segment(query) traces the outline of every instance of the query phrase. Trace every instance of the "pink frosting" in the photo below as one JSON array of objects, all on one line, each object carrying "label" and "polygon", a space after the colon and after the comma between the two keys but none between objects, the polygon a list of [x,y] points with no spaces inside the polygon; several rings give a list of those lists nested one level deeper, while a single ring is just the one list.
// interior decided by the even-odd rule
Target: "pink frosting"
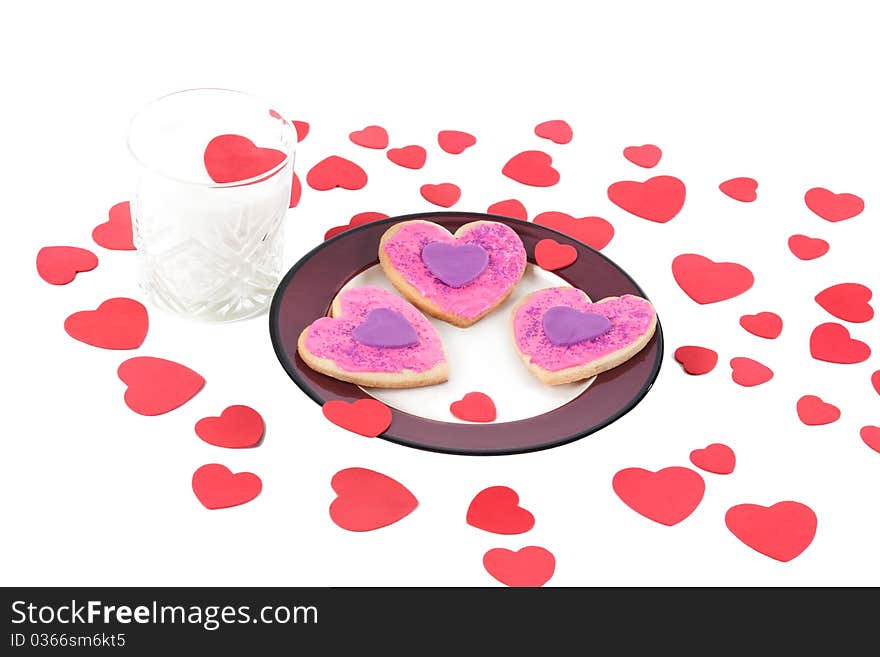
[{"label": "pink frosting", "polygon": [[458,288],[449,287],[429,272],[421,257],[422,249],[429,243],[439,241],[455,244],[456,240],[446,229],[439,226],[421,223],[410,223],[401,228],[384,246],[384,250],[394,268],[424,297],[438,306],[443,312],[472,320],[496,305],[520,279],[526,265],[526,253],[520,238],[510,227],[499,223],[479,224],[459,234],[458,243],[474,243],[484,248],[489,256],[489,262],[482,274],[469,284]]},{"label": "pink frosting", "polygon": [[[517,346],[522,353],[530,358],[532,363],[550,371],[556,371],[589,363],[633,343],[647,332],[655,316],[655,311],[648,301],[640,297],[625,295],[600,303],[587,302],[581,291],[574,288],[558,287],[539,291],[530,296],[517,310],[514,319],[514,333]],[[542,323],[543,314],[550,308],[563,305],[571,307],[583,312],[602,314],[610,320],[612,326],[608,332],[591,340],[567,346],[554,345],[544,333]]]},{"label": "pink frosting", "polygon": [[[405,370],[420,372],[428,370],[445,361],[446,357],[439,334],[430,322],[414,307],[398,295],[384,289],[373,286],[364,286],[343,291],[340,296],[341,314],[338,318],[322,317],[311,324],[305,340],[306,349],[315,356],[330,359],[342,370],[353,372],[374,372],[399,373]],[[353,329],[364,321],[370,311],[378,308],[389,308],[402,314],[416,330],[419,340],[416,345],[399,348],[385,348],[366,346],[354,340],[352,336]]]}]

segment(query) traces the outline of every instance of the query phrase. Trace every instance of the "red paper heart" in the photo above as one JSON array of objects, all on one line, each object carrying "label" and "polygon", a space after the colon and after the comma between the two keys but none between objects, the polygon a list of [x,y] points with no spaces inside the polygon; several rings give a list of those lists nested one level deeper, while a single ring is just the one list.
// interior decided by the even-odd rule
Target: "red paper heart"
[{"label": "red paper heart", "polygon": [[302,142],[306,138],[309,133],[310,129],[310,124],[307,122],[294,120],[292,122],[296,131],[297,135],[297,141]]},{"label": "red paper heart", "polygon": [[851,218],[861,213],[864,208],[864,201],[856,195],[847,193],[836,194],[825,188],[816,187],[807,191],[805,195],[805,202],[809,209],[822,218],[830,222],[837,222]]},{"label": "red paper heart", "polygon": [[623,149],[623,156],[629,161],[643,168],[652,168],[658,164],[662,156],[662,150],[654,144],[646,144],[641,146],[629,146]]},{"label": "red paper heart", "polygon": [[682,366],[685,372],[692,375],[701,375],[709,372],[717,365],[718,353],[711,349],[699,346],[681,346],[674,353],[674,357]]},{"label": "red paper heart", "polygon": [[92,240],[102,247],[113,250],[134,250],[132,222],[129,202],[120,202],[110,208],[108,221],[95,227],[92,232]]},{"label": "red paper heart", "polygon": [[439,131],[437,137],[440,148],[444,151],[451,154],[459,154],[476,143],[476,137],[466,132],[451,130]]},{"label": "red paper heart", "polygon": [[811,260],[820,257],[828,252],[830,247],[828,242],[819,238],[811,238],[807,236],[799,234],[795,234],[788,238],[788,246],[791,252],[797,257],[802,260]]},{"label": "red paper heart", "polygon": [[258,476],[250,472],[233,473],[223,465],[217,464],[209,464],[201,466],[192,476],[192,489],[199,501],[208,509],[218,509],[231,507],[247,503],[259,495],[262,489],[262,482]]},{"label": "red paper heart", "polygon": [[205,169],[213,182],[222,184],[252,179],[270,171],[282,163],[286,157],[285,153],[277,149],[257,147],[249,138],[234,134],[216,136],[206,146],[203,157]]},{"label": "red paper heart", "polygon": [[492,399],[487,395],[481,392],[469,392],[460,400],[453,402],[450,406],[450,412],[456,417],[463,420],[473,422],[491,422],[495,420],[497,416],[496,408]]},{"label": "red paper heart", "polygon": [[118,376],[128,387],[124,396],[125,403],[131,410],[142,415],[153,416],[166,413],[183,405],[199,392],[205,383],[204,378],[193,370],[172,361],[153,357],[134,357],[123,362],[118,369]]},{"label": "red paper heart", "polygon": [[331,485],[337,496],[331,504],[329,510],[330,517],[337,526],[350,531],[360,532],[374,530],[393,524],[411,513],[418,505],[418,500],[407,488],[395,480],[381,473],[357,467],[340,470],[332,478]]},{"label": "red paper heart", "polygon": [[744,329],[756,336],[768,339],[775,339],[780,335],[783,327],[783,322],[780,316],[772,312],[761,312],[753,315],[744,315],[740,317],[739,322]]},{"label": "red paper heart", "polygon": [[423,198],[433,204],[446,208],[450,207],[460,200],[461,190],[457,185],[450,183],[441,183],[436,185],[430,184],[421,185],[420,192]]},{"label": "red paper heart", "polygon": [[828,362],[843,364],[852,364],[862,362],[868,359],[871,354],[871,348],[865,343],[851,338],[848,330],[842,325],[835,323],[825,323],[816,327],[813,331],[810,338],[810,351],[813,358]]},{"label": "red paper heart", "polygon": [[510,159],[504,166],[502,170],[503,175],[523,184],[541,187],[546,187],[554,185],[559,182],[560,176],[557,170],[552,167],[552,157],[541,151],[531,150],[519,153]]},{"label": "red paper heart", "polygon": [[550,120],[536,125],[533,132],[539,137],[550,140],[557,144],[567,144],[573,139],[573,131],[569,124],[563,120]]},{"label": "red paper heart", "polygon": [[427,152],[423,147],[416,145],[411,145],[400,148],[389,149],[386,154],[388,159],[399,166],[411,169],[419,169],[423,167],[426,161]]},{"label": "red paper heart", "polygon": [[750,177],[738,177],[723,182],[719,185],[719,189],[726,195],[735,200],[743,202],[751,202],[756,201],[758,182]]},{"label": "red paper heart", "polygon": [[370,125],[362,130],[351,132],[349,138],[353,143],[367,148],[376,149],[383,149],[387,148],[389,141],[388,133],[383,127],[375,125]]},{"label": "red paper heart", "polygon": [[546,238],[539,241],[535,247],[535,259],[537,264],[545,270],[552,271],[566,267],[575,262],[577,258],[577,251],[573,246],[565,244],[561,244],[552,239]]},{"label": "red paper heart", "polygon": [[743,293],[752,287],[754,280],[752,272],[747,268],[736,263],[724,262],[716,262],[698,254],[684,254],[676,257],[672,264],[672,272],[677,283],[688,296],[698,303],[707,304],[730,299]]},{"label": "red paper heart", "polygon": [[717,474],[725,475],[730,474],[734,471],[736,461],[735,454],[729,446],[721,443],[713,443],[702,449],[693,450],[690,454],[690,461],[697,467],[703,470]]},{"label": "red paper heart", "polygon": [[525,221],[528,219],[527,211],[524,205],[519,201],[515,199],[509,199],[503,201],[497,202],[489,206],[487,213],[519,219]]},{"label": "red paper heart", "polygon": [[509,535],[519,534],[529,531],[534,525],[535,520],[533,514],[519,505],[519,496],[513,489],[503,486],[493,486],[483,490],[474,497],[469,506],[466,518],[468,524],[479,529],[493,533]]},{"label": "red paper heart", "polygon": [[328,157],[314,165],[307,174],[307,184],[314,189],[321,191],[331,190],[338,187],[349,190],[360,190],[367,184],[367,174],[358,164],[336,155]]},{"label": "red paper heart", "polygon": [[363,212],[353,216],[347,225],[337,226],[330,228],[325,234],[324,239],[326,240],[349,229],[386,218],[390,215],[379,212]]},{"label": "red paper heart", "polygon": [[77,312],[67,317],[64,323],[64,329],[71,337],[84,343],[106,349],[125,350],[138,348],[143,342],[147,334],[149,322],[147,310],[140,302],[127,298],[112,298],[100,304],[96,310]]},{"label": "red paper heart", "polygon": [[527,546],[515,552],[504,548],[495,548],[486,552],[483,558],[483,565],[487,572],[498,581],[510,587],[539,587],[545,584],[553,576],[555,569],[555,556],[543,547]]},{"label": "red paper heart", "polygon": [[703,498],[705,487],[703,478],[696,472],[688,468],[673,466],[654,472],[639,468],[627,468],[615,474],[612,484],[614,491],[624,503],[638,513],[651,520],[669,526],[673,526],[688,517],[697,507]]},{"label": "red paper heart", "polygon": [[815,301],[828,312],[838,318],[849,322],[860,323],[870,321],[874,316],[873,308],[868,304],[873,295],[871,289],[863,285],[855,283],[841,283],[827,288],[815,296]]},{"label": "red paper heart", "polygon": [[298,205],[302,194],[302,188],[301,183],[296,173],[294,171],[292,178],[291,192],[289,204],[289,208],[293,208]]},{"label": "red paper heart", "polygon": [[534,223],[545,226],[566,234],[584,243],[596,250],[601,250],[610,242],[614,234],[614,227],[603,218],[592,216],[577,218],[562,212],[549,211],[538,214],[534,219]]},{"label": "red paper heart", "polygon": [[622,181],[611,184],[607,191],[608,198],[616,205],[628,212],[644,219],[659,223],[666,223],[676,216],[682,208],[685,200],[686,190],[684,183],[678,178],[670,176],[657,176],[643,182],[631,181]]},{"label": "red paper heart", "polygon": [[860,431],[860,436],[865,444],[876,452],[880,453],[880,427],[868,425],[869,426],[862,427]]},{"label": "red paper heart", "polygon": [[743,357],[737,357],[730,360],[730,366],[732,370],[731,375],[733,381],[738,384],[745,387],[752,387],[765,383],[773,378],[774,374],[772,370],[761,363],[752,359]]},{"label": "red paper heart", "polygon": [[728,528],[740,541],[760,553],[782,562],[788,562],[802,553],[810,544],[814,538],[817,526],[817,518],[812,509],[800,503],[791,501],[783,501],[768,507],[752,504],[742,504],[731,507],[725,515],[725,522]]},{"label": "red paper heart", "polygon": [[871,378],[871,382],[873,387],[878,394],[880,394],[880,370],[873,372]]},{"label": "red paper heart", "polygon": [[36,267],[39,276],[48,283],[55,285],[64,285],[72,282],[78,273],[92,271],[98,266],[98,258],[94,253],[86,249],[68,246],[50,246],[41,248],[36,257]]},{"label": "red paper heart", "polygon": [[797,414],[800,420],[805,424],[811,426],[817,426],[832,423],[836,421],[840,418],[841,414],[840,410],[832,404],[824,402],[819,396],[810,395],[805,395],[800,398],[796,405]]},{"label": "red paper heart", "polygon": [[371,399],[361,399],[350,403],[340,400],[332,400],[324,403],[322,410],[325,417],[333,423],[349,431],[368,437],[377,437],[390,427],[392,419],[392,413],[389,407],[377,400]]},{"label": "red paper heart", "polygon": [[250,407],[242,405],[228,406],[218,417],[206,417],[199,420],[195,426],[195,432],[203,441],[216,446],[230,448],[246,448],[256,446],[261,440],[264,434],[265,426],[263,419],[259,413]]}]

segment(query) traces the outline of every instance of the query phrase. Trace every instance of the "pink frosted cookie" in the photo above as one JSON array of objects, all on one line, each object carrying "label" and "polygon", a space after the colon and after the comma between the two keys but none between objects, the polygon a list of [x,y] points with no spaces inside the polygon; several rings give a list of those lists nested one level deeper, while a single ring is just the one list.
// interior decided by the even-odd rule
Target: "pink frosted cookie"
[{"label": "pink frosted cookie", "polygon": [[313,369],[337,379],[371,387],[406,388],[437,384],[448,380],[448,365],[444,348],[437,330],[416,308],[394,293],[374,286],[364,286],[339,292],[331,306],[330,317],[319,318],[303,330],[298,339],[297,351],[304,362]]},{"label": "pink frosted cookie", "polygon": [[463,225],[453,235],[437,224],[421,220],[397,223],[384,233],[379,246],[379,259],[386,276],[406,298],[428,314],[460,327],[469,327],[491,312],[507,298],[523,275],[526,265],[526,253],[519,236],[507,225],[495,222],[479,221]]},{"label": "pink frosted cookie", "polygon": [[653,336],[656,324],[656,313],[651,303],[645,299],[631,295],[609,297],[593,303],[583,291],[569,287],[556,287],[537,291],[522,299],[512,311],[511,321],[515,347],[530,371],[546,384],[557,385],[589,378],[619,365],[638,353]]}]

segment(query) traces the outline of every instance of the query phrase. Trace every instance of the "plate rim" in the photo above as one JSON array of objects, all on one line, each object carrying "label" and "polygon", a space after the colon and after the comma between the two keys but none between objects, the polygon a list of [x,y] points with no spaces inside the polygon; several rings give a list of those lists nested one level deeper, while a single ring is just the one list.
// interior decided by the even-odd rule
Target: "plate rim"
[{"label": "plate rim", "polygon": [[[318,244],[301,257],[280,280],[273,294],[268,316],[270,338],[276,358],[294,384],[320,407],[325,403],[289,364],[289,358],[275,329],[283,294],[298,271],[314,254],[340,239],[349,238],[352,234],[384,224],[390,224],[417,219],[431,220],[442,217],[467,217],[476,220],[502,220],[506,223],[537,226],[551,233],[576,242],[596,255],[621,272],[633,285],[644,299],[650,300],[642,288],[627,271],[604,254],[574,237],[550,227],[531,221],[489,213],[456,210],[419,212],[389,217],[349,228]],[[600,423],[593,425],[588,429],[546,444],[516,448],[492,449],[477,449],[470,451],[426,445],[384,432],[377,437],[396,444],[425,451],[463,456],[499,456],[531,453],[563,446],[599,432],[631,411],[642,401],[657,380],[664,356],[664,337],[658,312],[653,340],[657,340],[657,354],[645,383],[626,405]],[[524,420],[512,420],[508,422],[492,423],[493,427],[513,424]],[[403,410],[390,407],[393,412],[414,415]],[[575,287],[567,278],[558,273],[556,275]],[[565,404],[570,403],[588,391],[589,386],[585,391]],[[433,422],[445,423],[443,421],[424,418]],[[445,422],[454,426],[460,423]]]}]

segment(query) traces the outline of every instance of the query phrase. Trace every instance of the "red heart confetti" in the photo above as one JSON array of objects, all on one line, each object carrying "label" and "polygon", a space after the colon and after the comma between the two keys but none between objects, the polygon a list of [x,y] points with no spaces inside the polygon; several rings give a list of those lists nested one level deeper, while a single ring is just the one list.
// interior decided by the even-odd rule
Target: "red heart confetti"
[{"label": "red heart confetti", "polygon": [[195,433],[204,441],[214,446],[229,448],[247,448],[255,446],[260,442],[264,434],[265,428],[264,420],[258,412],[252,408],[244,405],[235,405],[227,407],[218,417],[206,417],[199,420],[195,426]]},{"label": "red heart confetti", "polygon": [[623,156],[629,161],[643,168],[652,168],[658,164],[662,156],[662,150],[654,144],[646,144],[641,146],[629,146],[623,149]]},{"label": "red heart confetti", "polygon": [[351,403],[340,400],[332,400],[324,403],[322,410],[325,417],[333,423],[349,431],[368,437],[377,437],[390,427],[392,416],[390,408],[379,400],[371,399],[361,399]]},{"label": "red heart confetti", "polygon": [[528,219],[528,214],[524,205],[519,201],[515,199],[510,199],[498,202],[489,206],[486,213],[519,219],[525,221]]},{"label": "red heart confetti", "polygon": [[851,218],[861,213],[864,208],[864,201],[856,195],[847,193],[836,194],[825,188],[817,187],[807,191],[804,198],[806,204],[809,209],[822,218],[830,222],[837,222]]},{"label": "red heart confetti", "polygon": [[520,534],[529,531],[534,526],[535,520],[533,514],[519,505],[519,496],[513,489],[503,486],[493,486],[483,490],[474,497],[469,506],[466,518],[468,524],[479,529],[494,533],[508,535]]},{"label": "red heart confetti", "polygon": [[127,298],[112,298],[101,303],[96,310],[77,312],[67,317],[64,323],[64,329],[73,338],[90,345],[107,349],[121,350],[136,349],[141,345],[146,337],[149,323],[147,310],[140,302]]},{"label": "red heart confetti", "polygon": [[511,587],[540,587],[550,580],[555,571],[555,558],[553,554],[544,548],[536,546],[527,546],[515,552],[504,548],[494,548],[485,553],[483,560],[484,567],[491,576],[500,582]]},{"label": "red heart confetti", "polygon": [[820,257],[828,252],[830,247],[828,242],[819,238],[813,238],[800,234],[795,234],[788,238],[788,246],[791,252],[797,257],[802,260],[811,260]]},{"label": "red heart confetti", "polygon": [[697,467],[705,471],[717,474],[724,475],[731,474],[735,468],[736,459],[735,454],[729,446],[721,443],[713,443],[702,449],[693,450],[690,454],[690,461]]},{"label": "red heart confetti", "polygon": [[325,234],[324,239],[326,240],[351,228],[363,225],[370,222],[388,218],[389,215],[379,212],[363,212],[353,216],[347,225],[337,226],[330,228]]},{"label": "red heart confetti", "polygon": [[639,468],[628,468],[620,471],[614,475],[612,485],[615,492],[624,503],[638,513],[649,519],[664,525],[673,526],[688,517],[697,507],[703,498],[705,487],[704,479],[696,472],[688,468],[673,466],[654,472]]},{"label": "red heart confetti", "polygon": [[257,497],[262,489],[262,482],[258,476],[250,472],[233,473],[225,466],[218,464],[208,464],[202,466],[195,471],[192,478],[192,489],[199,501],[207,508],[212,510],[236,506],[247,503]]},{"label": "red heart confetti", "polygon": [[533,132],[539,137],[549,140],[557,144],[566,144],[572,141],[573,135],[572,129],[566,121],[562,120],[550,120],[536,125]]},{"label": "red heart confetti", "polygon": [[880,394],[880,370],[873,372],[871,378],[871,382],[873,387],[878,394]]},{"label": "red heart confetti", "polygon": [[349,531],[359,532],[375,530],[395,523],[411,513],[418,505],[418,500],[405,486],[388,476],[365,468],[354,467],[339,471],[332,478],[331,485],[337,496],[330,505],[329,512],[332,521],[338,526]]},{"label": "red heart confetti", "polygon": [[562,212],[550,211],[538,214],[534,219],[534,223],[545,226],[566,234],[584,243],[596,250],[601,250],[610,242],[614,234],[614,227],[603,218],[592,216],[577,218]]},{"label": "red heart confetti", "polygon": [[297,135],[297,141],[302,142],[306,138],[309,133],[310,129],[310,124],[307,122],[294,120],[292,122],[296,131]]},{"label": "red heart confetti", "polygon": [[702,375],[708,373],[716,366],[718,359],[718,354],[714,350],[699,346],[683,346],[676,349],[674,356],[675,360],[681,364],[685,372],[692,375]]},{"label": "red heart confetti", "polygon": [[386,154],[387,158],[394,163],[402,167],[416,170],[422,168],[426,162],[427,152],[423,147],[416,145],[411,145],[400,148],[389,149]]},{"label": "red heart confetti", "polygon": [[644,219],[659,223],[666,223],[676,216],[682,208],[685,200],[686,190],[684,183],[678,178],[671,176],[657,176],[643,182],[631,181],[622,181],[614,183],[608,187],[607,193],[609,200],[626,211]]},{"label": "red heart confetti", "polygon": [[539,241],[535,247],[535,259],[537,264],[542,268],[549,271],[557,270],[568,266],[575,262],[577,258],[577,251],[573,246],[565,244],[561,244],[552,239],[546,238]]},{"label": "red heart confetti", "polygon": [[130,211],[130,203],[126,201],[116,204],[110,208],[108,221],[95,227],[92,232],[92,240],[102,247],[113,250],[134,250],[132,222]]},{"label": "red heart confetti", "polygon": [[291,192],[289,204],[289,208],[293,208],[297,206],[301,198],[302,190],[301,182],[296,173],[294,171],[292,179]]},{"label": "red heart confetti", "polygon": [[805,395],[800,398],[796,405],[797,414],[800,420],[805,424],[809,426],[814,426],[823,425],[835,422],[840,418],[841,414],[840,410],[832,404],[824,402],[822,399],[814,395]]},{"label": "red heart confetti", "polygon": [[492,398],[481,392],[469,392],[460,400],[453,402],[450,406],[450,412],[456,417],[462,420],[473,422],[491,422],[495,420],[497,416],[496,408]]},{"label": "red heart confetti", "polygon": [[750,177],[736,177],[723,182],[719,185],[719,189],[726,195],[735,200],[743,202],[751,202],[756,201],[758,182]]},{"label": "red heart confetti", "polygon": [[752,272],[740,264],[728,262],[716,262],[698,254],[684,254],[676,257],[672,264],[672,272],[677,283],[688,296],[698,303],[707,304],[730,299],[743,293],[752,287],[754,280]]},{"label": "red heart confetti", "polygon": [[759,362],[749,358],[741,357],[731,358],[730,365],[732,371],[731,376],[733,381],[739,385],[746,387],[752,387],[765,383],[773,378],[774,373],[771,369]]},{"label": "red heart confetti", "polygon": [[522,152],[512,157],[502,168],[503,175],[523,184],[540,187],[546,187],[554,185],[559,182],[560,176],[557,170],[552,167],[552,157],[542,151],[532,150]]},{"label": "red heart confetti", "polygon": [[783,322],[781,317],[775,313],[766,311],[751,315],[744,315],[740,317],[739,322],[743,329],[756,336],[768,339],[775,339],[780,335],[783,327]]},{"label": "red heart confetti", "polygon": [[446,208],[450,207],[459,201],[461,194],[461,190],[457,185],[450,183],[441,183],[436,185],[430,184],[425,184],[420,187],[421,196],[426,200],[433,204]]},{"label": "red heart confetti", "polygon": [[222,184],[252,179],[270,171],[282,163],[286,157],[285,153],[277,149],[257,147],[250,139],[233,133],[214,137],[206,146],[203,158],[206,171],[214,182]]},{"label": "red heart confetti", "polygon": [[860,431],[860,436],[865,444],[876,452],[880,453],[880,427],[868,425],[869,426],[862,427]]},{"label": "red heart confetti", "polygon": [[73,281],[78,273],[92,271],[98,266],[98,257],[92,252],[83,248],[67,246],[48,246],[40,249],[36,258],[36,267],[39,276],[48,283],[55,285],[65,285]]},{"label": "red heart confetti", "polygon": [[445,130],[438,132],[437,138],[438,144],[443,151],[452,154],[459,154],[476,143],[476,137],[467,132],[451,130]]},{"label": "red heart confetti", "polygon": [[842,325],[835,323],[825,323],[816,327],[813,331],[810,338],[810,352],[815,359],[833,363],[846,364],[852,364],[865,361],[870,357],[871,349],[866,343],[851,338],[848,330]]},{"label": "red heart confetti", "polygon": [[740,541],[760,553],[782,562],[787,562],[798,556],[812,543],[817,527],[817,517],[811,508],[798,502],[790,501],[783,501],[768,507],[752,504],[741,504],[731,507],[725,515],[725,522],[728,528]]},{"label": "red heart confetti", "polygon": [[353,143],[362,147],[381,150],[387,148],[389,141],[388,133],[383,127],[375,125],[371,125],[359,131],[350,132],[349,138]]},{"label": "red heart confetti", "polygon": [[338,187],[349,190],[360,190],[367,184],[367,174],[359,165],[347,159],[335,155],[328,157],[314,165],[307,174],[307,184],[314,189],[321,191],[331,190]]},{"label": "red heart confetti", "polygon": [[119,377],[128,387],[124,396],[125,403],[131,410],[142,415],[151,416],[163,414],[175,409],[186,403],[201,390],[205,382],[204,378],[194,371],[182,365],[165,359],[152,357],[134,357],[123,362],[119,367],[117,373]]},{"label": "red heart confetti", "polygon": [[835,317],[847,321],[857,323],[867,322],[874,317],[874,310],[869,304],[873,292],[867,286],[855,283],[841,283],[827,288],[816,295],[815,299],[818,304]]}]

